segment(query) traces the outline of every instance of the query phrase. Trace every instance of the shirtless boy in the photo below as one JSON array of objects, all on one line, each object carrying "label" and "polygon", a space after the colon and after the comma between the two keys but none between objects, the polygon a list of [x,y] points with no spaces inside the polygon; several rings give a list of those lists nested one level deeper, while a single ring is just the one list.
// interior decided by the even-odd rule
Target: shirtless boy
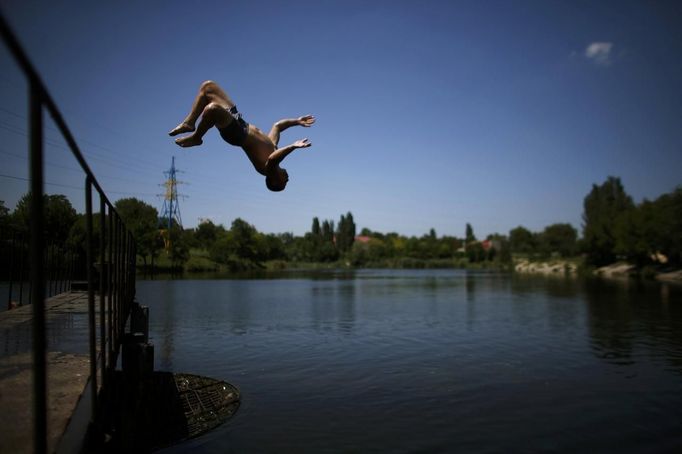
[{"label": "shirtless boy", "polygon": [[[169,132],[170,137],[185,133],[192,133],[174,140],[181,147],[199,146],[203,143],[202,138],[211,127],[215,126],[224,140],[233,146],[239,146],[244,150],[257,171],[266,177],[266,186],[272,191],[283,191],[289,179],[286,170],[279,166],[283,159],[295,149],[310,147],[311,143],[306,137],[282,148],[277,148],[281,132],[292,126],[310,127],[316,120],[311,114],[294,119],[284,119],[276,122],[267,136],[260,129],[244,121],[235,104],[223,90],[214,81],[207,81],[201,84],[199,92],[188,115],[179,125]],[[199,116],[203,117],[195,130],[195,124]]]}]

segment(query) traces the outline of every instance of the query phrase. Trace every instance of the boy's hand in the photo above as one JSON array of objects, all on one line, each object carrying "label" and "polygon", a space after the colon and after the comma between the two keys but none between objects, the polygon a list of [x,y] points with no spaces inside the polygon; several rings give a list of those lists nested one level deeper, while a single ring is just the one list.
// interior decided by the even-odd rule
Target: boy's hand
[{"label": "boy's hand", "polygon": [[305,138],[295,142],[293,145],[295,148],[304,148],[309,147],[312,145],[310,141],[306,138]]},{"label": "boy's hand", "polygon": [[315,117],[311,115],[304,115],[306,116],[298,117],[297,121],[299,125],[305,127],[309,127],[313,124],[315,123]]}]

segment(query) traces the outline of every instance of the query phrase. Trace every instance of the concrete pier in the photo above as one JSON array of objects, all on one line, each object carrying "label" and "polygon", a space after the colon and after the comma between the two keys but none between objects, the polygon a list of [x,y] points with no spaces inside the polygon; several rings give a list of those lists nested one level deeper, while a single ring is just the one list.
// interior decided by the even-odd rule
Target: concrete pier
[{"label": "concrete pier", "polygon": [[[232,417],[240,406],[240,394],[237,388],[226,382],[196,375],[153,371],[153,345],[148,342],[149,313],[147,308],[134,304],[131,311],[130,328],[134,330],[123,335],[121,367],[110,376],[110,395],[97,426],[107,437],[89,438],[87,449],[97,452],[146,452],[197,436],[216,427]],[[46,300],[47,354],[47,402],[48,452],[71,453],[83,451],[90,420],[91,395],[87,292],[71,291]],[[0,453],[34,453],[32,402],[32,306],[28,305],[0,313]],[[102,385],[100,361],[97,361],[98,391]],[[96,310],[99,306],[99,297],[96,297]],[[98,338],[96,344],[99,353],[100,343]]]},{"label": "concrete pier", "polygon": [[[48,423],[48,452],[56,450],[80,399],[86,389],[90,373],[89,366],[87,305],[88,301],[87,292],[67,292],[46,300],[47,343]],[[32,305],[28,305],[0,313],[0,453],[33,453],[32,372],[31,340],[32,336]]]}]

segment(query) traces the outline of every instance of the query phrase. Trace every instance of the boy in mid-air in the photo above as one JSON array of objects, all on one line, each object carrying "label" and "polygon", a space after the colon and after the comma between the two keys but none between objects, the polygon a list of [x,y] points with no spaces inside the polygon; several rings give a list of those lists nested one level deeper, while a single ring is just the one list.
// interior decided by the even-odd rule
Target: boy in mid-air
[{"label": "boy in mid-air", "polygon": [[[211,127],[215,126],[224,140],[233,146],[239,146],[244,150],[257,171],[266,177],[266,186],[272,191],[283,191],[289,179],[286,170],[278,166],[294,149],[312,146],[307,137],[282,148],[277,148],[281,132],[292,126],[310,127],[316,120],[311,114],[294,119],[284,119],[276,122],[267,136],[260,129],[244,121],[235,104],[215,82],[207,81],[201,84],[199,92],[188,115],[179,125],[169,132],[170,136],[191,132],[191,134],[176,139],[175,142],[182,147],[198,146],[203,143],[202,138]],[[195,124],[199,116],[203,117],[195,130]]]}]

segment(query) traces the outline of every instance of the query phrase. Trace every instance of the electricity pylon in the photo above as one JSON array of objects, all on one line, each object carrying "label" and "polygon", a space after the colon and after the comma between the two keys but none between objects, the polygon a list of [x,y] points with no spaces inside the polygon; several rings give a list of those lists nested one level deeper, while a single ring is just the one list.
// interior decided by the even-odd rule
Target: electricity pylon
[{"label": "electricity pylon", "polygon": [[171,230],[174,225],[182,230],[182,225],[178,197],[184,197],[183,195],[179,195],[177,189],[178,184],[185,183],[177,180],[176,175],[179,171],[175,167],[175,159],[173,155],[170,170],[163,172],[167,180],[159,186],[165,187],[165,194],[160,194],[164,199],[162,210],[162,214],[159,220],[160,233],[163,238],[166,252],[170,252],[171,246]]}]

